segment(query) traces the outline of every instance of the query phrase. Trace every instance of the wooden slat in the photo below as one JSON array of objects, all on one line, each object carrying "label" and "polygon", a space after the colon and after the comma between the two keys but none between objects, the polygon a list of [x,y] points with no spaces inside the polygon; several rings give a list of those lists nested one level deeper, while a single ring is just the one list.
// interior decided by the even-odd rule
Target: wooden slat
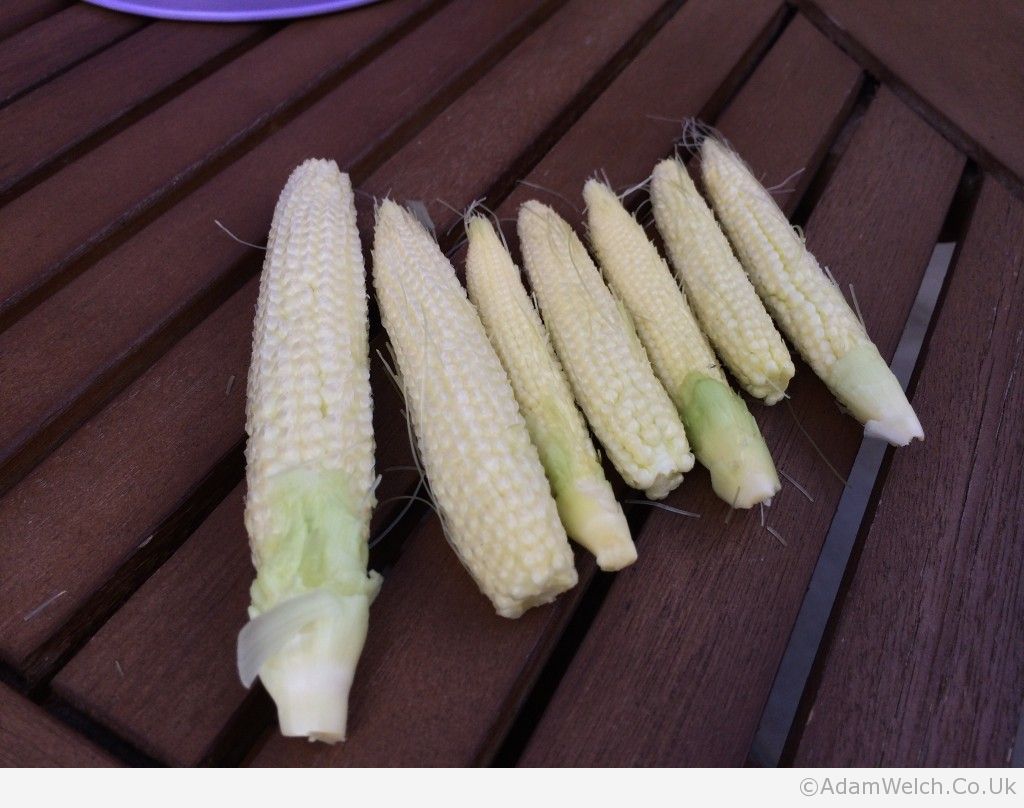
[{"label": "wooden slat", "polygon": [[342,75],[420,17],[435,0],[398,0],[335,15],[300,21],[269,38],[4,206],[0,211],[0,264],[6,268],[0,277],[0,318],[31,295],[42,296],[44,287],[87,251],[186,183],[225,151],[267,125],[313,89]]},{"label": "wooden slat", "polygon": [[[0,427],[0,480],[16,478],[83,417],[80,396],[92,396],[85,411],[106,394],[102,385],[119,384],[117,373],[132,375],[140,370],[123,364],[139,352],[139,344],[155,338],[169,339],[161,329],[188,328],[179,321],[203,300],[221,299],[259,269],[259,255],[226,237],[213,223],[218,218],[249,242],[263,242],[276,196],[291,169],[311,154],[331,156],[347,167],[372,157],[405,127],[414,124],[446,92],[457,92],[459,81],[473,80],[474,64],[542,6],[542,0],[522,4],[509,0],[485,7],[459,0],[415,30],[404,42],[341,84],[308,110],[214,178],[0,335],[0,367],[10,408]],[[50,371],[41,378],[36,370],[43,365]],[[145,367],[145,356],[133,360]],[[32,440],[32,453],[23,449]]]},{"label": "wooden slat", "polygon": [[[364,190],[376,195],[392,194],[395,198],[422,200],[443,235],[457,219],[450,206],[466,205],[487,188],[500,195],[508,192],[507,188],[494,189],[495,184],[525,161],[539,158],[546,143],[534,143],[560,116],[578,114],[581,101],[569,104],[603,66],[617,69],[616,53],[639,26],[663,5],[664,0],[647,0],[611,6],[596,16],[590,3],[575,0],[505,59],[483,81],[470,90],[363,184]],[[509,109],[509,98],[516,98],[514,109]]]},{"label": "wooden slat", "polygon": [[[327,747],[290,742],[273,733],[254,761],[256,765],[454,765],[487,762],[579,598],[578,588],[550,606],[533,610],[514,622],[497,618],[445,542],[435,519],[429,519],[409,537],[375,604],[370,634],[352,694],[349,741],[343,746]],[[677,115],[696,114],[715,96],[738,64],[764,40],[780,8],[773,2],[739,4],[690,0],[631,63],[530,175],[531,181],[553,161],[563,166],[563,184],[553,185],[558,192],[577,193],[585,176],[597,165],[607,164],[619,178],[640,176],[670,147],[675,128],[642,118],[648,110]],[[628,150],[607,135],[613,109],[621,120],[644,121],[632,131]],[[659,77],[657,93],[649,84],[652,74]],[[701,44],[711,41],[716,48],[703,51]]]},{"label": "wooden slat", "polygon": [[5,0],[0,10],[0,38],[7,37],[28,26],[58,12],[69,5],[69,0]]},{"label": "wooden slat", "polygon": [[106,626],[55,680],[55,691],[148,754],[173,766],[198,764],[246,695],[235,670],[235,637],[246,618],[252,574],[247,543],[238,529],[242,522],[243,486],[237,487],[186,544]]},{"label": "wooden slat", "polygon": [[0,767],[101,767],[117,765],[114,760],[47,714],[40,708],[6,686],[0,684]]},{"label": "wooden slat", "polygon": [[[247,602],[247,584],[252,575],[240,515],[236,511],[229,531],[215,514],[217,544],[210,543],[205,526],[55,679],[56,691],[96,718],[113,725],[152,755],[175,763],[194,762],[206,752],[217,732],[239,706],[244,694],[236,680],[231,649]],[[390,185],[400,197],[417,187],[406,185],[406,177],[449,176],[461,170],[461,181],[448,192],[450,201],[460,206],[485,193],[493,173],[512,164],[597,70],[660,5],[655,0],[629,4],[595,22],[588,0],[573,0],[528,38],[419,136],[367,180],[367,187]],[[124,511],[136,520],[141,508],[172,509],[182,494],[242,436],[242,399],[224,397],[224,380],[236,376],[239,394],[247,369],[255,283],[253,281],[145,375],[147,394],[129,390],[82,430],[91,436],[86,444],[77,434],[62,451],[96,458],[100,469],[112,464],[106,445],[112,432],[147,461],[114,468],[113,477],[96,480],[99,488],[120,485],[116,480],[131,479],[141,501],[128,497]],[[399,399],[374,355],[373,372],[378,469],[386,473],[377,498],[383,502],[410,489],[414,475],[385,471],[393,466],[411,464]],[[160,588],[160,613],[168,610],[168,598],[196,597],[191,584],[196,567],[219,571],[215,602],[237,604],[230,623],[215,630],[204,620],[201,639],[194,636],[196,624],[175,617],[167,632],[146,631],[154,617],[151,590]],[[516,73],[524,80],[559,65],[559,80],[549,81],[524,98],[515,121],[495,127],[508,100],[494,88],[505,86]],[[467,140],[492,157],[477,170],[462,167],[462,155],[453,149],[422,150],[421,143],[455,143]],[[145,660],[136,679],[127,684],[107,677],[111,656]],[[403,502],[377,508],[374,533],[389,523]],[[160,687],[159,683],[180,675],[192,683],[188,689]],[[205,716],[201,723],[179,723],[178,714],[195,711]],[[235,549],[234,563],[229,565],[218,555],[225,544]],[[170,613],[192,615],[192,605],[169,608]],[[177,383],[197,376],[195,368],[203,368],[199,382]],[[134,522],[136,534],[148,529],[144,522]],[[208,653],[194,653],[198,641]],[[182,442],[196,451],[180,452]],[[110,425],[96,430],[97,421]],[[190,705],[181,705],[184,692]],[[561,41],[561,49],[547,47]]]},{"label": "wooden slat", "polygon": [[1018,193],[1024,192],[1024,136],[1020,124],[1024,117],[1024,6],[1017,0],[989,0],[965,4],[956,0],[933,0],[927,3],[892,3],[885,0],[798,0],[798,4],[834,37],[884,77],[907,89],[907,101],[925,110],[925,115],[985,165],[1013,175]]},{"label": "wooden slat", "polygon": [[822,677],[796,756],[796,764],[810,766],[1009,766],[1024,690],[1024,484],[1020,459],[1024,449],[1024,328],[1024,206],[991,178],[986,178],[921,370],[913,402],[926,428],[925,444],[895,454],[826,655]]},{"label": "wooden slat", "polygon": [[186,77],[212,59],[245,41],[262,29],[254,25],[208,25],[160,21],[147,27],[18,100],[0,111],[0,131],[4,131],[4,147],[0,153],[0,193],[6,192],[33,172],[52,161],[148,99]]},{"label": "wooden slat", "polygon": [[[666,502],[703,515],[699,523],[654,510],[638,539],[639,561],[616,579],[520,761],[526,765],[742,765],[842,488],[802,437],[785,405],[754,410],[779,467],[804,483],[815,499],[812,504],[787,486],[767,514],[767,520],[789,543],[784,548],[760,526],[758,511],[735,514],[727,523],[728,506],[714,498],[703,472],[693,475]],[[962,157],[884,89],[873,103],[807,225],[808,245],[842,283],[855,283],[868,328],[883,354],[891,357],[961,172]],[[841,415],[823,387],[802,364],[789,390],[796,415],[841,472],[848,473],[859,443],[859,425]],[[763,140],[761,131],[725,129],[756,170],[787,138]],[[781,103],[794,88],[779,88],[774,102]]]},{"label": "wooden slat", "polygon": [[145,22],[143,18],[113,12],[83,3],[79,3],[38,23],[0,43],[0,105],[36,86],[57,73],[143,26]]}]

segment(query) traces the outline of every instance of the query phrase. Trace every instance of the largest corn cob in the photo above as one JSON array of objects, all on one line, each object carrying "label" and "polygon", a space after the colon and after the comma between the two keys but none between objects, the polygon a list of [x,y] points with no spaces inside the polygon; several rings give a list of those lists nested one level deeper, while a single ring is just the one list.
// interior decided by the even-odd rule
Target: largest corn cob
[{"label": "largest corn cob", "polygon": [[247,686],[257,673],[276,703],[282,734],[336,742],[345,736],[348,692],[366,636],[369,606],[379,587],[380,577],[367,571],[369,521],[374,501],[374,469],[365,277],[349,180],[332,161],[308,160],[292,173],[278,201],[268,243],[257,308],[247,400],[247,493],[245,515],[257,576],[251,590],[250,622],[239,636],[239,671]]},{"label": "largest corn cob", "polygon": [[507,377],[477,315],[453,269],[433,239],[410,213],[388,199],[378,209],[373,252],[373,277],[382,320],[390,338],[430,489],[452,546],[500,615],[513,618],[532,606],[545,603],[577,582],[572,554],[536,450],[532,444]]},{"label": "largest corn cob", "polygon": [[476,215],[467,221],[468,246],[466,269],[468,291],[509,378],[552,487],[559,513],[569,536],[593,551],[602,570],[617,570],[635,561],[637,556],[626,519],[601,466],[562,369],[555,356],[542,323],[521,282],[519,271],[492,225],[484,218]]},{"label": "largest corn cob", "polygon": [[709,470],[714,491],[733,507],[747,508],[770,499],[781,487],[771,458],[757,425],[742,399],[732,391],[667,265],[636,220],[627,212],[609,186],[592,179],[583,188],[591,239],[605,276],[632,316],[655,371],[679,411],[698,460]]},{"label": "largest corn cob", "polygon": [[616,303],[580,240],[570,226],[549,207],[532,200],[522,205],[517,221],[525,265],[556,349],[581,407],[616,468],[630,486],[644,490],[650,498],[664,498],[682,479],[683,473],[691,470],[693,462],[682,423],[669,397],[658,382],[626,312]]},{"label": "largest corn cob", "polygon": [[866,435],[883,438],[894,445],[906,445],[915,438],[923,439],[922,428],[900,385],[836,285],[825,274],[772,198],[734,152],[713,138],[706,139],[701,148],[703,180],[731,240],[757,290],[788,337],[815,372],[864,426]]}]

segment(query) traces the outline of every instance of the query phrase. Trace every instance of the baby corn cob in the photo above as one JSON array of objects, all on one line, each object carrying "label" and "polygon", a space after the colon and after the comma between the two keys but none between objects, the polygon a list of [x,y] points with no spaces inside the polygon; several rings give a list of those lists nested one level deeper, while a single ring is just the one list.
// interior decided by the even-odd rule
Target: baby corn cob
[{"label": "baby corn cob", "polygon": [[568,224],[549,207],[536,201],[524,202],[518,214],[518,229],[526,268],[557,352],[576,397],[604,448],[627,484],[645,491],[651,499],[664,498],[694,465],[682,423],[672,403],[654,375],[645,352],[626,313],[609,292],[582,243]]},{"label": "baby corn cob", "polygon": [[830,281],[769,194],[752,175],[736,154],[713,138],[707,138],[701,148],[703,180],[731,240],[758,291],[795,347],[844,406],[865,426],[865,435],[882,438],[894,445],[906,446],[914,438],[923,439],[923,429],[900,385],[836,285]]},{"label": "baby corn cob", "polygon": [[255,323],[247,405],[247,493],[245,515],[257,576],[251,590],[250,623],[240,632],[238,650],[239,675],[248,687],[258,674],[276,703],[282,734],[332,742],[345,738],[348,693],[366,635],[369,607],[379,588],[380,576],[367,572],[369,520],[374,502],[374,453],[368,361],[368,328],[365,278],[350,182],[333,161],[308,160],[293,172],[277,202],[262,275]]},{"label": "baby corn cob", "polygon": [[575,403],[565,375],[556,358],[541,321],[522,284],[519,271],[493,226],[482,216],[472,216],[466,223],[468,246],[466,266],[468,292],[507,373],[552,488],[558,510],[568,535],[595,554],[599,568],[609,571],[618,570],[632,563],[637,557],[628,524],[601,467],[583,419]]},{"label": "baby corn cob", "polygon": [[609,186],[592,178],[584,188],[591,239],[604,274],[615,294],[622,300],[633,319],[655,371],[679,411],[697,459],[710,471],[712,486],[718,496],[735,507],[748,508],[770,499],[781,487],[772,459],[756,424],[741,397],[732,391],[670,270],[638,222],[628,213]]},{"label": "baby corn cob", "polygon": [[695,187],[684,165],[678,159],[666,159],[656,166],[652,175],[651,196],[656,223],[680,282],[708,338],[742,387],[751,395],[772,405],[781,399],[795,370],[788,350],[715,220],[714,216]]},{"label": "baby corn cob", "polygon": [[515,618],[531,607],[548,602],[577,582],[572,554],[536,450],[532,443],[507,377],[477,315],[453,269],[432,238],[412,214],[388,199],[378,209],[373,252],[373,277],[383,323],[390,337],[425,471],[447,535],[460,559],[501,616]]}]

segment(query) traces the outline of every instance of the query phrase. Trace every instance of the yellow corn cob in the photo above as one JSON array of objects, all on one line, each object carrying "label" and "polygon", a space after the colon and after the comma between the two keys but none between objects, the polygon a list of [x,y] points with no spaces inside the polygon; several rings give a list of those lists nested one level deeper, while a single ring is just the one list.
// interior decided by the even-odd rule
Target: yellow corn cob
[{"label": "yellow corn cob", "polygon": [[769,194],[752,175],[737,155],[713,138],[707,138],[701,149],[703,181],[731,240],[757,290],[794,346],[840,401],[865,427],[865,435],[887,439],[892,445],[906,445],[915,438],[923,439],[923,429],[899,384],[839,289],[830,281]]},{"label": "yellow corn cob", "polygon": [[258,675],[277,704],[281,733],[332,742],[345,738],[348,690],[366,637],[369,606],[379,587],[379,575],[367,572],[369,520],[374,502],[374,449],[368,364],[368,330],[365,277],[350,181],[332,161],[308,160],[292,173],[278,201],[268,244],[256,313],[247,405],[247,493],[245,515],[257,576],[251,591],[250,623],[240,632],[238,651],[239,671],[246,686]]},{"label": "yellow corn cob", "polygon": [[449,539],[459,557],[501,616],[515,618],[531,607],[548,602],[577,582],[572,553],[545,475],[506,375],[478,317],[452,267],[430,235],[410,213],[388,199],[378,209],[373,252],[373,275],[382,321],[390,337],[427,478]]},{"label": "yellow corn cob", "polygon": [[599,462],[585,424],[577,408],[564,373],[555,356],[542,323],[521,282],[519,271],[489,220],[476,215],[467,221],[468,248],[466,267],[468,291],[509,378],[550,483],[560,515],[568,535],[595,554],[601,570],[619,570],[636,560],[636,551],[626,519]]},{"label": "yellow corn cob", "polygon": [[678,159],[667,159],[657,165],[652,175],[651,196],[656,222],[677,275],[706,334],[741,386],[751,395],[772,404],[780,400],[795,370],[788,350],[715,220],[714,216],[695,187],[684,165]]},{"label": "yellow corn cob", "polygon": [[519,209],[518,228],[526,268],[556,349],[577,399],[614,465],[628,485],[645,491],[653,499],[664,498],[694,465],[683,426],[670,399],[656,378],[627,314],[612,296],[574,230],[550,208],[532,199]]},{"label": "yellow corn cob", "polygon": [[733,507],[747,508],[770,499],[781,487],[772,459],[757,426],[742,399],[732,391],[669,268],[636,220],[626,211],[613,191],[603,183],[590,179],[584,189],[591,240],[609,285],[629,310],[656,373],[678,409],[698,460],[709,470],[714,491]]}]

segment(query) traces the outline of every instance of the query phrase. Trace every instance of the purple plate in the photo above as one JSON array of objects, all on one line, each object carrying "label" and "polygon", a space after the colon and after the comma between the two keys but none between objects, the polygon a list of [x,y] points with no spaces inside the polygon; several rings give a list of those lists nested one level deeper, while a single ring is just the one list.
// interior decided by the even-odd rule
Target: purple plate
[{"label": "purple plate", "polygon": [[237,22],[290,18],[316,15],[369,4],[379,0],[85,0],[90,3],[118,11],[154,17],[170,19],[215,22]]}]

